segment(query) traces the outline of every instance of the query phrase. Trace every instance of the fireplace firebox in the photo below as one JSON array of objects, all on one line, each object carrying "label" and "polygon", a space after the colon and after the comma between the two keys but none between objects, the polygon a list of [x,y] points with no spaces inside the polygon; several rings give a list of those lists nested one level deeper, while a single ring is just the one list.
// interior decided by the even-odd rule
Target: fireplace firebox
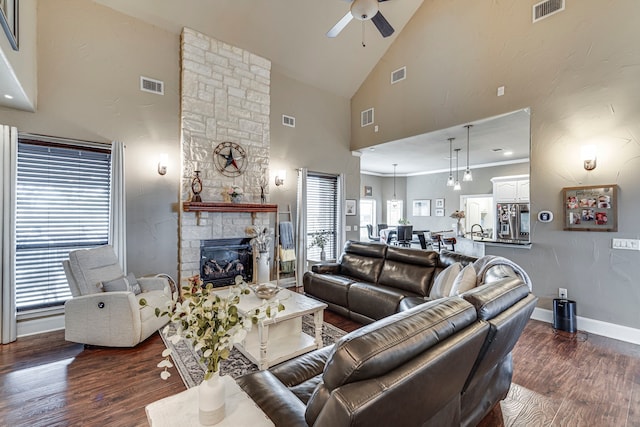
[{"label": "fireplace firebox", "polygon": [[200,276],[204,284],[212,283],[214,287],[220,287],[229,285],[235,283],[235,277],[239,275],[247,282],[252,282],[253,278],[253,260],[252,247],[250,243],[251,238],[227,238],[221,239],[200,240]]}]

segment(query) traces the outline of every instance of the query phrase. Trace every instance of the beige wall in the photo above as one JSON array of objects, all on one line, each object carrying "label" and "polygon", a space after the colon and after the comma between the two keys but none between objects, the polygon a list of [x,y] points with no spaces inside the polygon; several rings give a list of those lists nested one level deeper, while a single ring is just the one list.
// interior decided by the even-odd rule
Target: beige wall
[{"label": "beige wall", "polygon": [[[549,224],[532,223],[533,248],[529,251],[493,250],[520,263],[532,276],[534,293],[541,297],[540,306],[549,309],[559,287],[567,288],[570,298],[577,300],[579,316],[633,328],[640,328],[640,297],[638,252],[611,250],[611,238],[640,238],[640,188],[638,184],[640,165],[640,106],[638,102],[640,49],[636,39],[640,2],[633,0],[601,1],[593,0],[567,1],[566,10],[535,24],[531,24],[531,7],[534,1],[434,0],[424,3],[352,99],[352,117],[358,118],[360,111],[374,106],[379,133],[352,123],[352,149],[435,130],[527,107],[531,107],[531,183],[532,213],[547,209],[554,211],[555,221]],[[618,233],[563,232],[562,188],[570,186],[616,184],[620,187]],[[585,171],[579,159],[580,146],[587,143],[596,143],[598,150],[598,168],[591,172]],[[403,65],[407,65],[407,80],[393,86],[389,86],[389,73]],[[505,95],[497,98],[496,89],[504,84]]]},{"label": "beige wall", "polygon": [[[296,206],[297,175],[296,168],[307,167],[310,171],[340,174],[345,174],[346,184],[346,198],[359,200],[360,176],[360,158],[352,156],[349,149],[350,133],[350,105],[348,99],[339,97],[286,77],[272,70],[271,90],[271,158],[270,162],[271,174],[269,181],[271,203],[277,203],[282,209],[290,204],[295,216]],[[284,186],[278,187],[274,185],[274,172],[282,169],[287,170],[287,179]],[[296,117],[296,128],[291,128],[282,125],[282,114]],[[346,217],[348,225],[356,225],[360,222],[357,216]],[[353,231],[346,234],[346,239],[358,239],[358,231]]]},{"label": "beige wall", "polygon": [[[34,114],[0,108],[0,123],[18,126],[18,131],[101,142],[120,140],[126,143],[127,226],[128,242],[128,269],[138,275],[161,271],[175,276],[177,269],[177,205],[180,170],[179,131],[179,88],[178,77],[179,37],[92,3],[79,0],[38,1],[38,109]],[[139,75],[165,81],[165,96],[159,96],[139,91]],[[156,172],[159,152],[169,153],[168,173],[162,177]]]},{"label": "beige wall", "polygon": [[[126,142],[126,164],[128,239],[128,267],[136,275],[163,271],[176,276],[178,251],[177,213],[179,196],[180,170],[179,58],[180,36],[87,1],[77,0],[38,1],[38,111],[32,114],[0,107],[0,123],[17,126],[19,131],[108,143],[114,139]],[[270,201],[283,207],[289,204],[296,210],[296,169],[305,166],[314,171],[345,173],[348,198],[357,198],[359,185],[359,159],[350,154],[350,101],[272,72],[271,105],[271,169],[287,168],[287,185],[276,188],[270,175]],[[165,81],[165,96],[159,96],[138,91],[140,75]],[[164,176],[157,175],[156,166],[159,152],[169,153],[168,173]],[[296,129],[281,126],[282,113],[296,116]],[[348,217],[349,222],[357,223],[357,217]]]}]

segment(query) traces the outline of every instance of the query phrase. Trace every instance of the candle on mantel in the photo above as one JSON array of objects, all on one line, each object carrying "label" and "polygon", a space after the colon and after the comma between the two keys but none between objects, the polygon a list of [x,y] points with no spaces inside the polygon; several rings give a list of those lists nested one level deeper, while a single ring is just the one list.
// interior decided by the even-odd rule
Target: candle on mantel
[{"label": "candle on mantel", "polygon": [[200,171],[198,162],[194,162],[193,165],[194,171]]}]

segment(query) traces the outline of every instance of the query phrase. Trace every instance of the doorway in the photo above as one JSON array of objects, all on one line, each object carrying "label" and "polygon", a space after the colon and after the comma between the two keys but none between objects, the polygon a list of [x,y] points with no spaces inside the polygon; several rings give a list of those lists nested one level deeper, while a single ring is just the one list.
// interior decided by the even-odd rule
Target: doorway
[{"label": "doorway", "polygon": [[368,241],[367,225],[373,225],[374,234],[377,228],[376,215],[376,201],[373,199],[360,199],[360,241]]}]

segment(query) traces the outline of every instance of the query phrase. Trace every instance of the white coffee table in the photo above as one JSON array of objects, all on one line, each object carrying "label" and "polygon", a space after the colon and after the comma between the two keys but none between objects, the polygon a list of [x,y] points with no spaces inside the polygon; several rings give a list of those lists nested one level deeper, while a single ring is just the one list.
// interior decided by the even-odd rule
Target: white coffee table
[{"label": "white coffee table", "polygon": [[[297,356],[322,347],[322,334],[323,312],[327,305],[316,300],[283,288],[274,299],[278,299],[285,307],[284,311],[278,312],[275,317],[263,320],[253,327],[242,343],[236,344],[236,348],[262,370],[279,363],[293,358]],[[239,312],[244,315],[262,304],[264,302],[252,293],[248,295],[242,295],[238,307]],[[315,333],[313,337],[308,335],[302,331],[302,316],[312,314],[314,318]],[[224,289],[216,292],[222,296],[227,294],[228,290]]]},{"label": "white coffee table", "polygon": [[[198,418],[198,387],[192,387],[185,391],[154,402],[145,407],[149,425],[153,427],[173,427],[177,426],[186,427],[197,427],[201,425]],[[221,376],[225,386],[225,418],[215,427],[227,427],[250,426],[254,427],[265,426],[274,426],[273,422],[269,419],[255,403],[237,384],[230,376]]]}]

